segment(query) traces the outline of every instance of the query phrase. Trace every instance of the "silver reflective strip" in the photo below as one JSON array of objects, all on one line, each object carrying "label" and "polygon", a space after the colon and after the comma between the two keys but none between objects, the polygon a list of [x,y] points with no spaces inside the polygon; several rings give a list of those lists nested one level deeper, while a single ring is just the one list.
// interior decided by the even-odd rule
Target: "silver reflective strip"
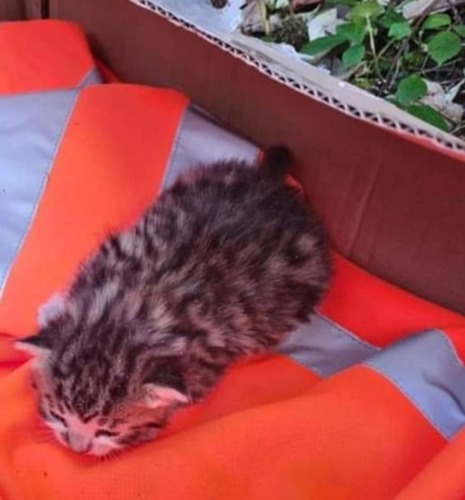
[{"label": "silver reflective strip", "polygon": [[101,76],[100,73],[97,68],[93,68],[87,73],[78,85],[78,88],[82,88],[91,85],[101,84],[103,81]]},{"label": "silver reflective strip", "polygon": [[379,349],[365,342],[318,312],[311,319],[310,323],[303,324],[293,331],[283,344],[279,347],[278,352],[289,356],[297,362],[309,369],[321,377],[327,377],[345,368],[364,361],[378,352]]},{"label": "silver reflective strip", "polygon": [[258,154],[258,148],[246,140],[233,133],[222,128],[211,116],[199,109],[191,106],[185,113],[180,124],[171,157],[167,167],[162,187],[167,189],[179,174],[191,167],[201,163],[211,163],[219,160],[236,159],[254,161]]},{"label": "silver reflective strip", "polygon": [[465,369],[449,339],[443,332],[436,330],[432,330],[411,337],[393,345],[365,363],[369,367],[386,377],[391,383],[395,385],[437,430],[447,439],[452,438],[462,427],[465,423]]},{"label": "silver reflective strip", "polygon": [[40,199],[46,185],[48,175],[78,94],[77,90],[62,91],[28,94],[19,94],[0,97],[0,300],[5,287],[7,277],[34,217]]}]

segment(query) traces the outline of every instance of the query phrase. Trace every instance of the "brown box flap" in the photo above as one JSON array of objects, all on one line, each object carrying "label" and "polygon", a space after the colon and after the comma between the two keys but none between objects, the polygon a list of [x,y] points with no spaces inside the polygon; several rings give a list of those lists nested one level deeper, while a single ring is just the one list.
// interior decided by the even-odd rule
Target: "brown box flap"
[{"label": "brown box flap", "polygon": [[261,73],[192,33],[142,9],[125,0],[51,0],[51,16],[77,21],[86,29],[96,54],[126,81],[173,87],[184,91],[198,104],[214,114],[230,127],[263,146],[278,143],[286,143],[294,149],[300,162],[297,174],[328,226],[335,246],[342,253],[375,274],[417,294],[465,313],[465,258],[465,233],[462,229],[465,221],[465,164],[458,159],[341,113],[273,81]]}]

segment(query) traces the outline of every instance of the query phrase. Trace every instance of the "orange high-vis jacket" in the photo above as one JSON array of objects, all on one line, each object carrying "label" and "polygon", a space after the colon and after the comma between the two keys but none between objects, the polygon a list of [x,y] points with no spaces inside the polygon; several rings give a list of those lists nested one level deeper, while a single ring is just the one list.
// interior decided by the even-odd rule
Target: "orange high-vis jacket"
[{"label": "orange high-vis jacket", "polygon": [[54,21],[31,21],[27,22],[4,22],[0,24],[0,95],[82,87],[89,84],[100,83],[101,78],[84,36],[78,27],[68,22]]},{"label": "orange high-vis jacket", "polygon": [[[257,147],[227,131],[178,92],[134,85],[86,83],[80,77],[96,66],[88,61],[80,32],[71,24],[51,21],[0,25],[0,40],[5,26],[11,53],[23,54],[6,66],[0,66],[0,82],[15,82],[14,86],[3,85],[0,97],[0,341],[0,500],[208,500],[212,499],[323,500],[398,499],[407,500],[457,500],[465,498],[465,476],[462,472],[465,453],[465,318],[414,296],[372,276],[340,256],[334,255],[336,271],[329,292],[310,323],[295,330],[274,354],[237,363],[204,402],[178,412],[160,439],[105,461],[73,453],[58,444],[40,423],[29,381],[29,362],[12,348],[12,341],[35,332],[37,308],[53,293],[67,288],[80,262],[91,253],[108,232],[129,226],[177,175],[195,163],[237,157],[252,161],[258,153]],[[47,44],[31,45],[31,54],[21,52],[25,38],[33,37],[42,29]],[[53,53],[66,59],[67,72],[55,70]],[[50,61],[50,65],[34,66],[33,60]],[[76,47],[69,55],[58,53],[66,47]],[[27,75],[27,85],[21,86],[21,75]]]}]

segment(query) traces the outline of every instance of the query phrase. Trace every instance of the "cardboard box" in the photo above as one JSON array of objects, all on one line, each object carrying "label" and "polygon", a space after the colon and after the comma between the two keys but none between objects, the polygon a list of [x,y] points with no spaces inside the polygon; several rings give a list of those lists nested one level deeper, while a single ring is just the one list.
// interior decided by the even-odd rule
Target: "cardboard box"
[{"label": "cardboard box", "polygon": [[37,19],[45,17],[48,17],[48,10],[49,4],[48,0],[0,0],[0,21],[6,21],[30,19]]},{"label": "cardboard box", "polygon": [[461,153],[438,147],[431,142],[401,135],[347,115],[270,78],[253,65],[193,32],[156,13],[151,13],[125,0],[51,0],[49,7],[51,17],[76,21],[83,26],[96,54],[126,81],[177,88],[189,95],[195,102],[215,115],[228,126],[263,146],[278,143],[288,144],[295,151],[299,163],[295,173],[303,183],[311,200],[325,220],[335,247],[346,256],[375,274],[421,296],[458,311],[465,312],[465,230],[465,164]]},{"label": "cardboard box", "polygon": [[0,3],[0,21],[11,20],[17,20],[25,18],[25,10],[23,2],[19,0],[2,0]]}]

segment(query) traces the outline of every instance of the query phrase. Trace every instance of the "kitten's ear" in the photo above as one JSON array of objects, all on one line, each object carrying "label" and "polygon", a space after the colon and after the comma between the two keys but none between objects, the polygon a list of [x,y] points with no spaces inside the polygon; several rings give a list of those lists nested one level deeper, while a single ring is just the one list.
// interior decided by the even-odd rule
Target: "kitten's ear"
[{"label": "kitten's ear", "polygon": [[189,400],[188,396],[172,387],[156,385],[156,384],[149,383],[144,385],[144,405],[152,409],[171,407],[188,404]]},{"label": "kitten's ear", "polygon": [[20,340],[15,343],[15,348],[24,352],[34,357],[42,360],[48,357],[50,353],[52,346],[52,335],[48,330],[44,329],[36,335],[31,336]]},{"label": "kitten's ear", "polygon": [[143,386],[143,405],[152,409],[159,408],[166,408],[189,404],[189,398],[186,392],[186,388],[182,370],[181,358],[169,356],[163,357],[154,358],[151,367],[151,371],[146,374],[145,382]]}]

